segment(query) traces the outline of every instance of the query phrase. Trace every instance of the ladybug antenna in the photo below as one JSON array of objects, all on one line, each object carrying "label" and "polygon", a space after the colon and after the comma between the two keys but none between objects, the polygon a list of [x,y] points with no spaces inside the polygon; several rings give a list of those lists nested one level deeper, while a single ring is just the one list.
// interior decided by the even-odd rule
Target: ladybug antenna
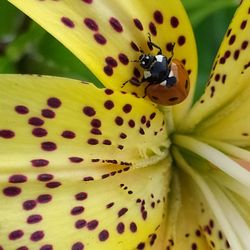
[{"label": "ladybug antenna", "polygon": [[139,60],[130,60],[130,62],[139,62]]}]

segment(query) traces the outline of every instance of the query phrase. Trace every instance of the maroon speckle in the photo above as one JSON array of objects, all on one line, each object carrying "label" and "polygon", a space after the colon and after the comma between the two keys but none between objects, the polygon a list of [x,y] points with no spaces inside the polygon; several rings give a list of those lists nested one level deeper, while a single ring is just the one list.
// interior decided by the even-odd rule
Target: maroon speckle
[{"label": "maroon speckle", "polygon": [[114,105],[113,101],[109,100],[107,100],[106,102],[105,100],[104,106],[106,109],[111,110],[114,106]]},{"label": "maroon speckle", "polygon": [[59,99],[55,97],[52,97],[48,99],[47,102],[48,106],[50,106],[52,108],[59,108],[60,107],[62,103],[61,103],[60,99]]},{"label": "maroon speckle", "polygon": [[144,124],[146,123],[146,117],[143,115],[141,118],[141,123]]},{"label": "maroon speckle", "polygon": [[115,118],[115,122],[118,126],[122,126],[124,121],[123,121],[122,117],[118,116]]},{"label": "maroon speckle", "polygon": [[129,120],[128,123],[129,127],[134,128],[135,127],[135,123],[134,120]]},{"label": "maroon speckle", "polygon": [[41,246],[40,250],[53,250],[53,246],[51,244],[48,244]]},{"label": "maroon speckle", "polygon": [[154,16],[155,21],[159,24],[162,24],[163,22],[163,17],[162,13],[158,10],[156,11],[155,11],[153,16]]},{"label": "maroon speckle", "polygon": [[9,182],[12,183],[23,183],[27,181],[27,177],[24,175],[13,175],[9,177]]},{"label": "maroon speckle", "polygon": [[62,185],[60,182],[55,181],[53,182],[46,183],[46,187],[51,188],[56,188]]},{"label": "maroon speckle", "polygon": [[99,237],[98,235],[100,241],[106,241],[109,237],[109,232],[107,230],[103,230],[99,233]]},{"label": "maroon speckle", "polygon": [[53,142],[45,142],[41,143],[41,148],[46,151],[53,151],[57,149],[57,145]]},{"label": "maroon speckle", "polygon": [[29,224],[34,224],[40,222],[42,220],[42,216],[38,214],[33,214],[35,215],[31,215],[27,218],[26,222]]},{"label": "maroon speckle", "polygon": [[0,137],[3,137],[5,139],[9,139],[14,137],[15,135],[15,133],[13,131],[9,130],[0,130]]},{"label": "maroon speckle", "polygon": [[125,227],[124,223],[120,222],[120,224],[119,222],[116,228],[118,233],[120,234],[124,233]]},{"label": "maroon speckle", "polygon": [[192,249],[193,250],[197,250],[197,244],[196,243],[192,243],[191,247]]},{"label": "maroon speckle", "polygon": [[132,49],[137,52],[139,51],[139,49],[137,45],[132,41],[130,44]]},{"label": "maroon speckle", "polygon": [[178,17],[172,16],[170,20],[170,23],[173,28],[177,28],[179,24],[179,20],[176,18]]},{"label": "maroon speckle", "polygon": [[93,145],[97,145],[99,143],[97,139],[93,138],[89,138],[91,139],[88,139],[87,143],[88,141],[88,144]]},{"label": "maroon speckle", "polygon": [[41,114],[43,117],[51,119],[55,117],[55,112],[49,109],[43,109],[41,112]]},{"label": "maroon speckle", "polygon": [[105,58],[105,62],[111,67],[117,67],[118,63],[117,62],[113,57],[109,56]]},{"label": "maroon speckle", "polygon": [[124,215],[128,210],[127,208],[123,208],[119,210],[118,213],[118,217],[120,217]]},{"label": "maroon speckle", "polygon": [[79,242],[77,242],[73,244],[71,250],[83,250],[84,248],[84,247],[83,243]]},{"label": "maroon speckle", "polygon": [[127,65],[129,63],[129,59],[128,58],[125,54],[121,53],[118,55],[118,57],[119,59],[122,64]]},{"label": "maroon speckle", "polygon": [[78,219],[75,223],[75,227],[78,229],[82,229],[81,228],[85,227],[86,223],[86,220],[82,219],[81,219],[79,221]]},{"label": "maroon speckle", "polygon": [[173,48],[173,43],[167,43],[166,45],[166,49],[168,52],[172,52]]},{"label": "maroon speckle", "polygon": [[102,44],[100,45],[105,45],[107,42],[106,38],[102,35],[98,33],[96,33],[95,32],[94,37],[97,43]]},{"label": "maroon speckle", "polygon": [[39,181],[46,182],[52,180],[54,178],[52,174],[49,174],[45,173],[43,174],[39,174],[37,178]]},{"label": "maroon speckle", "polygon": [[87,176],[83,178],[83,181],[93,181],[95,179],[91,176]]},{"label": "maroon speckle", "polygon": [[95,22],[96,21],[90,18],[86,18],[84,19],[84,23],[90,30],[94,31],[98,31],[99,28],[98,27],[97,23]]},{"label": "maroon speckle", "polygon": [[240,26],[241,29],[245,29],[247,22],[247,20],[243,20]]},{"label": "maroon speckle", "polygon": [[81,201],[87,199],[88,195],[86,192],[79,192],[81,193],[77,193],[75,196],[75,199],[79,201]]},{"label": "maroon speckle", "polygon": [[232,45],[235,41],[236,40],[236,36],[235,35],[231,35],[231,36],[229,40],[229,45]]},{"label": "maroon speckle", "polygon": [[37,137],[43,137],[47,135],[48,133],[46,129],[42,128],[35,128],[32,130],[32,134]]},{"label": "maroon speckle", "polygon": [[143,211],[142,213],[142,217],[145,221],[147,218],[147,211]]},{"label": "maroon speckle", "polygon": [[145,243],[142,242],[138,244],[137,247],[138,250],[143,250],[145,247]]},{"label": "maroon speckle", "polygon": [[[29,248],[25,246],[20,246],[22,247],[19,247],[15,250],[29,250]],[[3,247],[2,249],[0,245],[0,250],[4,250]]]},{"label": "maroon speckle", "polygon": [[72,207],[71,214],[72,215],[78,215],[84,212],[84,207],[82,206],[77,206],[73,208]]},{"label": "maroon speckle", "polygon": [[248,41],[243,41],[242,45],[241,46],[241,47],[244,51],[246,49],[248,45]]},{"label": "maroon speckle", "polygon": [[88,4],[90,4],[94,1],[92,0],[81,0],[84,2]]},{"label": "maroon speckle", "polygon": [[185,44],[186,40],[185,36],[182,35],[178,37],[178,41],[177,41],[179,46],[183,46]]},{"label": "maroon speckle", "polygon": [[83,109],[83,113],[88,116],[91,117],[95,115],[96,113],[96,111],[94,110],[95,109],[89,106],[85,106]]},{"label": "maroon speckle", "polygon": [[120,136],[121,139],[124,139],[128,136],[124,133],[121,133]]},{"label": "maroon speckle", "polygon": [[136,18],[133,20],[135,25],[138,29],[142,31],[143,30],[143,26],[139,19]]},{"label": "maroon speckle", "polygon": [[21,189],[21,188],[13,186],[9,186],[11,187],[7,187],[3,189],[3,194],[10,197],[14,197],[20,194],[22,190]]},{"label": "maroon speckle", "polygon": [[16,240],[21,238],[24,234],[24,232],[23,231],[19,229],[19,230],[12,231],[9,235],[9,239],[12,240]]},{"label": "maroon speckle", "polygon": [[109,89],[105,89],[105,92],[107,95],[111,95],[115,92],[113,90]]},{"label": "maroon speckle", "polygon": [[75,26],[74,22],[69,18],[67,17],[62,17],[61,20],[64,25],[70,28],[74,28]]},{"label": "maroon speckle", "polygon": [[43,231],[36,231],[31,234],[30,239],[31,241],[35,241],[36,242],[42,240],[44,237],[45,236]]},{"label": "maroon speckle", "polygon": [[79,163],[83,161],[83,158],[79,157],[69,157],[69,160],[73,163]]},{"label": "maroon speckle", "polygon": [[135,77],[136,78],[140,78],[141,74],[139,70],[136,68],[134,68],[133,73]]},{"label": "maroon speckle", "polygon": [[94,119],[91,121],[91,125],[95,128],[100,128],[101,126],[101,121],[98,119]]},{"label": "maroon speckle", "polygon": [[112,76],[113,74],[113,70],[112,66],[108,65],[104,66],[103,70],[106,75],[108,76]]},{"label": "maroon speckle", "polygon": [[156,36],[157,34],[157,32],[156,27],[154,23],[150,22],[149,25],[149,29],[152,35]]},{"label": "maroon speckle", "polygon": [[23,115],[29,113],[29,109],[25,106],[21,105],[19,105],[15,107],[15,111],[19,114]]},{"label": "maroon speckle", "polygon": [[62,132],[61,136],[67,139],[72,139],[76,137],[74,136],[76,136],[74,132],[69,130],[66,130]]},{"label": "maroon speckle", "polygon": [[108,208],[108,209],[112,207],[113,207],[114,203],[115,202],[112,202],[108,204],[107,203],[106,208]]},{"label": "maroon speckle", "polygon": [[35,160],[31,160],[32,166],[35,167],[43,167],[48,165],[49,163],[49,161],[44,159],[33,159]]},{"label": "maroon speckle", "polygon": [[234,55],[234,59],[237,60],[240,54],[240,50],[235,50]]},{"label": "maroon speckle", "polygon": [[36,207],[36,203],[37,204],[35,200],[28,200],[24,202],[23,203],[23,209],[26,210],[31,210]]},{"label": "maroon speckle", "polygon": [[123,109],[124,112],[127,113],[131,112],[132,108],[133,107],[129,104],[125,104],[122,109]]},{"label": "maroon speckle", "polygon": [[112,143],[110,140],[106,139],[103,141],[104,146],[105,145],[111,145]]},{"label": "maroon speckle", "polygon": [[141,129],[140,127],[139,132],[140,134],[145,135],[145,132],[142,127]]},{"label": "maroon speckle", "polygon": [[122,32],[123,30],[123,28],[121,24],[116,18],[112,17],[111,17],[109,21],[110,24],[114,30],[118,32]]},{"label": "maroon speckle", "polygon": [[47,203],[51,201],[52,200],[52,196],[49,194],[41,194],[43,195],[39,195],[37,199],[38,202],[44,204],[42,203]]},{"label": "maroon speckle", "polygon": [[30,118],[28,122],[30,125],[37,126],[42,126],[44,123],[45,122],[41,119],[37,117],[34,117]]},{"label": "maroon speckle", "polygon": [[99,223],[97,220],[92,220],[87,223],[87,227],[89,230],[93,230],[96,229]]}]

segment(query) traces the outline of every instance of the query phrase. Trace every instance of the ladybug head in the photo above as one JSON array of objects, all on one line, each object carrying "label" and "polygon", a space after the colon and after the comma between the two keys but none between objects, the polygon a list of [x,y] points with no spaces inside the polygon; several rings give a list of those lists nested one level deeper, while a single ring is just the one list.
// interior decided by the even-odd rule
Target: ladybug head
[{"label": "ladybug head", "polygon": [[155,60],[155,56],[143,54],[141,54],[139,58],[139,60],[141,67],[147,70],[150,69],[151,66],[156,59]]}]

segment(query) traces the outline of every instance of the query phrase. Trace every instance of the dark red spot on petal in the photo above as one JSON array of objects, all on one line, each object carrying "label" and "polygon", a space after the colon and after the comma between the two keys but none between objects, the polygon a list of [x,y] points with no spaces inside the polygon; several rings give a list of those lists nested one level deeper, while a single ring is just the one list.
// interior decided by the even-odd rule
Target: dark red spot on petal
[{"label": "dark red spot on petal", "polygon": [[235,35],[231,35],[231,37],[229,39],[229,45],[231,45],[235,42],[236,38],[236,36]]},{"label": "dark red spot on petal", "polygon": [[36,242],[42,240],[44,237],[45,236],[43,231],[39,230],[40,231],[36,231],[31,234],[30,239],[32,241]]},{"label": "dark red spot on petal", "polygon": [[125,104],[122,109],[124,109],[122,110],[126,113],[130,113],[132,109],[132,105],[130,104]]},{"label": "dark red spot on petal", "polygon": [[39,174],[37,178],[38,180],[44,182],[50,181],[55,177],[51,174],[43,173],[45,174]]},{"label": "dark red spot on petal", "polygon": [[126,212],[127,214],[128,209],[127,208],[123,208],[119,210],[118,213],[118,217],[120,217],[124,215]]},{"label": "dark red spot on petal", "polygon": [[153,36],[156,36],[157,35],[157,31],[156,27],[154,23],[150,22],[149,24],[149,28],[150,32]]},{"label": "dark red spot on petal", "polygon": [[34,117],[30,118],[28,122],[30,125],[37,126],[42,126],[44,123],[45,122],[41,119],[37,117]]},{"label": "dark red spot on petal", "polygon": [[153,17],[154,15],[154,19],[158,24],[162,24],[163,22],[163,17],[162,13],[158,10],[154,12]]},{"label": "dark red spot on petal", "polygon": [[9,239],[12,240],[16,240],[21,238],[24,234],[24,232],[23,231],[19,229],[19,230],[12,231],[9,235]]},{"label": "dark red spot on petal", "polygon": [[86,192],[79,192],[81,193],[77,193],[75,196],[75,199],[79,201],[81,201],[87,199],[88,195]]},{"label": "dark red spot on petal", "polygon": [[23,209],[26,210],[31,210],[36,207],[37,204],[35,200],[25,200],[27,201],[23,202]]},{"label": "dark red spot on petal", "polygon": [[28,114],[29,113],[29,109],[25,106],[21,105],[19,105],[15,107],[15,111],[19,114],[23,114],[21,115]]},{"label": "dark red spot on petal", "polygon": [[137,45],[132,41],[130,44],[132,49],[137,52],[139,51],[139,49]]},{"label": "dark red spot on petal", "polygon": [[108,76],[112,76],[113,74],[113,68],[109,65],[105,65],[107,66],[104,66],[103,70],[106,75]]},{"label": "dark red spot on petal", "polygon": [[182,36],[179,36],[177,41],[179,46],[183,46],[185,44],[186,40],[185,36],[181,35]]},{"label": "dark red spot on petal", "polygon": [[105,62],[111,67],[117,67],[118,63],[117,62],[113,57],[109,56],[105,58]]},{"label": "dark red spot on petal", "polygon": [[109,140],[105,139],[103,142],[104,145],[111,145],[113,143]]},{"label": "dark red spot on petal", "polygon": [[87,227],[89,230],[93,230],[96,229],[99,223],[97,220],[92,220],[87,223]]},{"label": "dark red spot on petal", "polygon": [[106,38],[102,35],[100,33],[96,33],[95,32],[94,37],[97,43],[102,44],[100,45],[105,45],[107,42]]},{"label": "dark red spot on petal", "polygon": [[43,195],[39,195],[37,199],[38,202],[44,204],[42,203],[47,203],[51,201],[52,200],[52,196],[49,194],[41,194]]},{"label": "dark red spot on petal", "polygon": [[57,149],[57,145],[53,142],[45,142],[41,143],[41,148],[46,151],[53,151]]},{"label": "dark red spot on petal", "polygon": [[98,236],[100,241],[106,241],[109,237],[109,232],[106,230],[102,230],[99,234]]},{"label": "dark red spot on petal", "polygon": [[75,26],[74,22],[69,18],[67,17],[62,17],[61,20],[64,25],[70,28],[74,28]]},{"label": "dark red spot on petal", "polygon": [[134,120],[129,120],[128,123],[129,127],[134,128],[135,127],[135,123]]},{"label": "dark red spot on petal", "polygon": [[73,208],[72,207],[71,214],[72,215],[78,215],[84,212],[84,207],[82,206],[77,206]]},{"label": "dark red spot on petal", "polygon": [[170,20],[170,23],[173,28],[177,28],[179,24],[179,21],[177,17],[173,16],[172,16]]},{"label": "dark red spot on petal", "polygon": [[83,109],[83,113],[88,116],[91,117],[95,115],[96,113],[96,111],[94,110],[95,109],[89,106],[85,106]]},{"label": "dark red spot on petal", "polygon": [[125,227],[124,223],[120,222],[120,224],[119,222],[116,228],[118,233],[120,234],[124,233],[125,229]]},{"label": "dark red spot on petal", "polygon": [[135,25],[138,29],[142,31],[143,30],[143,26],[140,20],[136,18],[133,20]]},{"label": "dark red spot on petal", "polygon": [[89,138],[91,139],[88,139],[88,144],[93,145],[97,145],[99,143],[97,139],[93,138]]},{"label": "dark red spot on petal", "polygon": [[46,187],[51,188],[56,188],[62,185],[61,184],[61,183],[57,181],[52,182],[46,183]]},{"label": "dark red spot on petal", "polygon": [[62,103],[61,103],[60,99],[59,99],[55,97],[52,97],[48,99],[47,102],[48,106],[50,106],[52,108],[59,108],[60,107]]},{"label": "dark red spot on petal", "polygon": [[13,175],[9,177],[9,182],[12,183],[23,183],[27,181],[27,177],[24,175],[18,174],[20,175]]},{"label": "dark red spot on petal", "polygon": [[114,106],[114,105],[113,101],[109,100],[107,100],[106,102],[105,100],[104,106],[106,109],[111,110]]},{"label": "dark red spot on petal", "polygon": [[46,129],[42,128],[35,128],[32,130],[32,134],[37,137],[43,137],[47,135],[48,133]]},{"label": "dark red spot on petal", "polygon": [[122,126],[124,121],[123,121],[122,117],[118,116],[115,118],[115,122],[118,126]]},{"label": "dark red spot on petal", "polygon": [[78,220],[75,222],[75,227],[78,229],[80,229],[86,226],[86,222],[87,224],[86,220],[82,219]]},{"label": "dark red spot on petal", "polygon": [[83,250],[84,248],[84,244],[80,242],[77,242],[73,244],[71,250]]},{"label": "dark red spot on petal", "polygon": [[5,196],[14,197],[20,194],[22,190],[21,189],[21,188],[13,186],[9,186],[11,187],[7,187],[3,189],[3,193]]},{"label": "dark red spot on petal", "polygon": [[75,134],[73,131],[66,130],[62,132],[61,136],[67,139],[71,139],[75,138],[76,135]]},{"label": "dark red spot on petal", "polygon": [[32,166],[35,167],[43,167],[48,165],[49,163],[49,161],[44,159],[33,159],[35,160],[31,160]]},{"label": "dark red spot on petal", "polygon": [[35,215],[31,215],[27,218],[26,222],[29,224],[34,224],[40,222],[42,220],[42,216],[38,214],[33,214]]},{"label": "dark red spot on petal", "polygon": [[46,118],[50,118],[51,119],[55,117],[55,112],[49,109],[44,109],[41,111],[41,115]]},{"label": "dark red spot on petal", "polygon": [[53,250],[53,246],[51,244],[48,244],[41,246],[40,250]]},{"label": "dark red spot on petal", "polygon": [[128,58],[125,54],[121,53],[118,55],[118,57],[119,59],[122,64],[127,65],[129,63],[129,59]]},{"label": "dark red spot on petal", "polygon": [[112,17],[111,17],[109,21],[110,24],[114,30],[118,32],[122,32],[123,30],[123,28],[121,24],[116,18]]},{"label": "dark red spot on petal", "polygon": [[79,157],[69,157],[69,160],[73,163],[79,163],[83,161],[83,158]]},{"label": "dark red spot on petal", "polygon": [[86,18],[84,19],[84,23],[90,30],[94,31],[98,31],[99,28],[96,22],[94,22],[96,21],[90,18]]}]

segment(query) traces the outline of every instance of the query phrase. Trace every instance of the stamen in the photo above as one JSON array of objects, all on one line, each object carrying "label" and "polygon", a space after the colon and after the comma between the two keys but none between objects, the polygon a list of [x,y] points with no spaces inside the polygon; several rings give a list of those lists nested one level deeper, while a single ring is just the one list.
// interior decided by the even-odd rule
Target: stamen
[{"label": "stamen", "polygon": [[192,138],[188,136],[178,135],[174,135],[173,138],[173,143],[180,146],[185,148],[204,158],[235,179],[236,179],[241,183],[248,187],[250,187],[250,173],[239,164],[234,161],[229,157],[216,149],[196,139]]},{"label": "stamen", "polygon": [[199,174],[193,170],[191,166],[187,163],[179,151],[176,147],[173,147],[172,150],[173,155],[176,162],[181,169],[191,176],[194,181],[199,187],[204,196],[212,210],[218,222],[223,229],[232,249],[243,250],[243,249],[237,237],[224,212],[215,196],[211,190],[208,184],[206,183],[204,178],[201,178]]}]

